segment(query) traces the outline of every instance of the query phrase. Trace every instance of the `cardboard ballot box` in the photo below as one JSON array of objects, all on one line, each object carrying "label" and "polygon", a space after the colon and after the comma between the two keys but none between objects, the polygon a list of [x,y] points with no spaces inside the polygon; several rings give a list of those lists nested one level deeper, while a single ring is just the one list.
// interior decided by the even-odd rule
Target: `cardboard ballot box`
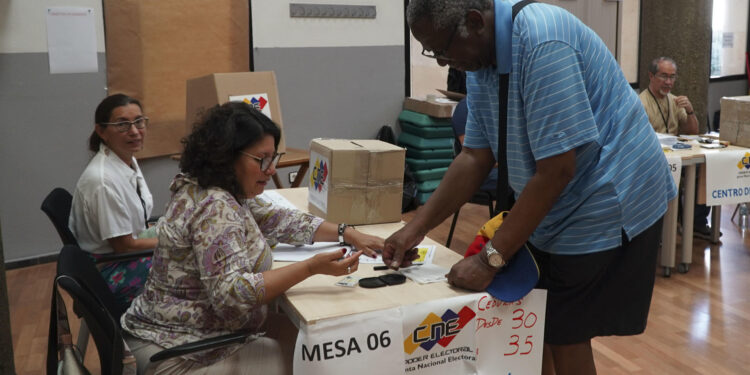
[{"label": "cardboard ballot box", "polygon": [[750,96],[737,96],[735,97],[725,97],[721,98],[720,139],[728,141],[732,144],[744,147],[750,147]]},{"label": "cardboard ballot box", "polygon": [[401,221],[402,190],[405,155],[405,149],[377,140],[313,139],[310,145],[310,177],[308,189],[308,209],[313,214],[335,223],[345,223],[355,225]]},{"label": "cardboard ballot box", "polygon": [[403,106],[404,109],[424,114],[438,118],[451,118],[457,102],[447,98],[418,98],[406,97]]},{"label": "cardboard ballot box", "polygon": [[250,72],[216,73],[187,80],[186,101],[186,118],[187,134],[191,133],[194,123],[199,120],[199,116],[201,112],[218,104],[222,104],[231,101],[244,101],[253,106],[272,120],[282,128],[282,136],[278,148],[278,152],[285,152],[285,139],[283,131],[283,124],[275,74],[271,70],[261,72]]}]

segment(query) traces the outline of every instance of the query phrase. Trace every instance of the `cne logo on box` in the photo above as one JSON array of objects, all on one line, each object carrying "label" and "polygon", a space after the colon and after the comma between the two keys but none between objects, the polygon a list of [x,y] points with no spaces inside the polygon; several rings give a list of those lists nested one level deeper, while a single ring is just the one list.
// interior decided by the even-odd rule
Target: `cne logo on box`
[{"label": "cne logo on box", "polygon": [[328,165],[322,160],[316,159],[312,170],[310,174],[310,186],[315,188],[314,189],[319,192],[322,191],[323,187],[327,181],[328,173]]},{"label": "cne logo on box", "polygon": [[469,322],[477,315],[469,306],[465,306],[457,313],[449,309],[440,317],[433,313],[428,314],[421,324],[414,329],[412,333],[404,342],[404,350],[407,354],[411,354],[420,346],[427,351],[431,350],[436,343],[443,347],[447,347],[450,343],[460,332],[465,326]]},{"label": "cne logo on box", "polygon": [[254,96],[250,99],[244,98],[243,101],[244,102],[254,107],[256,110],[261,111],[263,110],[268,102],[267,101],[264,97],[260,96],[259,98]]}]

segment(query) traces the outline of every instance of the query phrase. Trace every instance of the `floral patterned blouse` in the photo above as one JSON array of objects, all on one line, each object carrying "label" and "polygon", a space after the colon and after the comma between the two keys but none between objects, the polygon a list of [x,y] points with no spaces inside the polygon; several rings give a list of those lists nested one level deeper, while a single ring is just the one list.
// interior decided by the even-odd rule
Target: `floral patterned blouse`
[{"label": "floral patterned blouse", "polygon": [[[277,207],[257,197],[240,203],[228,191],[218,188],[202,189],[193,178],[180,174],[173,181],[170,187],[172,198],[157,227],[158,245],[153,255],[152,266],[143,293],[138,296],[121,319],[122,327],[132,335],[167,348],[202,339],[238,331],[257,331],[264,321],[267,313],[267,307],[260,303],[266,292],[262,272],[270,269],[273,261],[271,247],[280,242],[296,245],[309,244],[323,220],[301,211]],[[211,363],[230,355],[239,347],[233,346],[186,357],[204,363]]]}]

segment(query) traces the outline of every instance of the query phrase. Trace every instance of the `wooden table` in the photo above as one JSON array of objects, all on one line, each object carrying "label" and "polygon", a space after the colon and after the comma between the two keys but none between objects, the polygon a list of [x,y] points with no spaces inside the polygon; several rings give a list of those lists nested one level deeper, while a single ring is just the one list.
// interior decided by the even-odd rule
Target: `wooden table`
[{"label": "wooden table", "polygon": [[[297,166],[299,167],[295,178],[291,185],[292,188],[299,187],[308,169],[309,163],[309,154],[308,150],[291,148],[287,147],[285,153],[281,158],[277,166],[277,169],[281,168]],[[272,176],[272,178],[277,188],[281,189],[283,187],[277,173]]]},{"label": "wooden table", "polygon": [[[432,300],[470,294],[471,292],[454,288],[445,283],[418,284],[408,279],[404,284],[373,289],[340,287],[333,284],[342,276],[315,275],[289,289],[279,300],[279,305],[299,329],[301,323],[308,325],[314,324],[319,320],[425,302]],[[423,243],[437,246],[433,263],[448,268],[462,258],[460,255],[426,237]],[[404,226],[403,222],[356,226],[357,230],[384,238]],[[300,209],[307,211],[307,188],[301,188],[275,190]],[[373,264],[360,264],[358,271],[353,274],[358,277],[378,276],[393,271],[373,271]],[[282,267],[288,264],[287,262],[274,262],[274,268]]]},{"label": "wooden table", "polygon": [[[693,237],[693,222],[695,199],[697,165],[705,163],[705,154],[709,152],[720,152],[724,150],[739,150],[745,148],[733,146],[721,149],[702,149],[697,141],[690,141],[691,149],[670,151],[670,155],[677,155],[681,157],[683,169],[682,179],[685,188],[684,195],[684,202],[682,212],[682,238],[681,249],[682,261],[678,265],[678,272],[686,273],[692,261]],[[669,202],[668,210],[664,217],[662,237],[661,258],[661,265],[664,269],[664,275],[668,277],[671,273],[671,268],[675,268],[678,201],[675,199]],[[711,231],[710,242],[719,243],[720,232],[721,206],[711,206]]]}]

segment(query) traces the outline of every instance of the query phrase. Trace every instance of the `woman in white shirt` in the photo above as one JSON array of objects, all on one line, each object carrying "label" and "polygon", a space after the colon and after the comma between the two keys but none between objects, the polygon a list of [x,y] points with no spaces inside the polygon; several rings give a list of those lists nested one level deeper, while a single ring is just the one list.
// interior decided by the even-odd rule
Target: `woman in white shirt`
[{"label": "woman in white shirt", "polygon": [[[90,252],[96,258],[102,254],[131,252],[153,248],[157,245],[157,238],[137,238],[147,227],[147,220],[153,207],[153,199],[133,154],[142,149],[148,121],[138,100],[122,94],[107,96],[98,106],[95,113],[95,126],[89,140],[89,149],[96,153],[91,160],[78,181],[73,197],[69,226],[83,250]],[[121,307],[126,308],[142,288],[152,264],[149,257],[130,261],[108,263],[102,268],[101,272]]]}]

